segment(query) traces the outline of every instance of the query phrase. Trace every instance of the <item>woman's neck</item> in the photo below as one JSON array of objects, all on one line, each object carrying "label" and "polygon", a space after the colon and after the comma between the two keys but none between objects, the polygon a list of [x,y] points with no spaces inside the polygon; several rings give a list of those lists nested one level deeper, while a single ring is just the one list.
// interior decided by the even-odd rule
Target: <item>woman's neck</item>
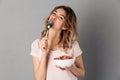
[{"label": "woman's neck", "polygon": [[51,49],[56,49],[56,45],[57,47],[60,41],[60,35],[61,31],[56,31],[52,29],[49,29],[48,38],[49,44]]}]

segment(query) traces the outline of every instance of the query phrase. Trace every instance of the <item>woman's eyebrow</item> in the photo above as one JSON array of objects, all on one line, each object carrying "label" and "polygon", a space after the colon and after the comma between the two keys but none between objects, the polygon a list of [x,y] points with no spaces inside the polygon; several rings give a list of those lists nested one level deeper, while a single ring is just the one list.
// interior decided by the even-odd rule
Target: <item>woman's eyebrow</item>
[{"label": "woman's eyebrow", "polygon": [[64,17],[65,20],[65,16],[61,14],[59,14],[63,17]]}]

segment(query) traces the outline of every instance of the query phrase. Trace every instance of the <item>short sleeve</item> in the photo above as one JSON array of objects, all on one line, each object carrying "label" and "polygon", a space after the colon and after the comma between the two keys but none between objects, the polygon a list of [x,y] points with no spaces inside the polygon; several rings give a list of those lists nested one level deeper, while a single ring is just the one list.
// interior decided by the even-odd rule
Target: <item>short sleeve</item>
[{"label": "short sleeve", "polygon": [[36,40],[32,42],[31,46],[31,50],[30,54],[33,56],[40,57],[41,53],[41,51],[38,47],[38,45],[39,39],[36,39]]},{"label": "short sleeve", "polygon": [[73,49],[74,57],[76,57],[82,54],[82,51],[80,47],[78,42],[76,41],[73,45]]}]

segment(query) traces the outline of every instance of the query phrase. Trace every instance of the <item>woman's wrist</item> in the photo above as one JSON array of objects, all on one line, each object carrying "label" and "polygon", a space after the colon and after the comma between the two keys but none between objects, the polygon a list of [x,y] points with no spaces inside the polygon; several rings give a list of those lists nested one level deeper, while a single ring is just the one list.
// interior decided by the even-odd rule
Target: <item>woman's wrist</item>
[{"label": "woman's wrist", "polygon": [[69,71],[71,71],[76,77],[76,72],[77,68],[74,63],[70,68],[69,66]]},{"label": "woman's wrist", "polygon": [[48,55],[48,53],[44,52],[42,52],[42,57],[47,57]]},{"label": "woman's wrist", "polygon": [[42,56],[45,57],[47,57],[48,56],[50,51],[48,50],[49,51],[42,52]]}]

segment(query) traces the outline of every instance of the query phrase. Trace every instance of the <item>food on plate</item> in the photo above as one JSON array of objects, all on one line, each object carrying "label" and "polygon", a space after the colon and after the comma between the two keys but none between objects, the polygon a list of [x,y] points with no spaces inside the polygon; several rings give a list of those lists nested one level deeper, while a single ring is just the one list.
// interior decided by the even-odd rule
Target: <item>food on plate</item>
[{"label": "food on plate", "polygon": [[72,56],[64,55],[54,58],[54,60],[63,60],[68,59],[72,59]]}]

